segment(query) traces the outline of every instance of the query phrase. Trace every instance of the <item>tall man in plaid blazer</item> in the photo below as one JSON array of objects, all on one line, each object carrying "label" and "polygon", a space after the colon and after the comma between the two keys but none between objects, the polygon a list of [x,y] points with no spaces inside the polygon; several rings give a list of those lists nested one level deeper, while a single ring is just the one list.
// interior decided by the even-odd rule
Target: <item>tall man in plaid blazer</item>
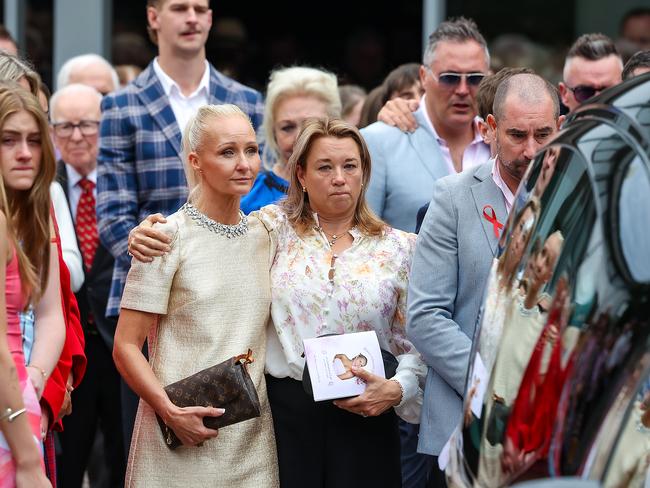
[{"label": "tall man in plaid blazer", "polygon": [[207,104],[233,103],[249,115],[256,130],[262,122],[263,103],[261,94],[223,75],[206,61],[205,45],[212,23],[212,11],[209,7],[209,0],[147,0],[147,13],[150,35],[159,48],[159,55],[135,80],[124,89],[106,96],[103,101],[98,164],[97,210],[100,239],[115,258],[115,267],[106,316],[118,316],[121,296],[130,262],[127,252],[128,232],[148,215],[159,212],[167,215],[176,211],[186,201],[187,187],[181,156],[181,134],[187,122],[200,106]]},{"label": "tall man in plaid blazer", "polygon": [[[209,104],[233,103],[250,116],[256,130],[262,122],[263,104],[261,94],[219,73],[206,60],[205,45],[212,23],[212,13],[208,0],[147,0],[148,32],[160,51],[157,57],[127,88],[106,96],[102,103],[97,184],[97,222],[101,242],[116,259],[106,313],[108,317],[118,315],[121,297],[130,262],[127,252],[128,232],[148,215],[159,212],[166,215],[176,212],[186,200],[188,191],[181,156],[181,135],[189,119],[201,105]],[[122,393],[124,436],[127,453],[137,406],[137,397],[124,385]]]}]

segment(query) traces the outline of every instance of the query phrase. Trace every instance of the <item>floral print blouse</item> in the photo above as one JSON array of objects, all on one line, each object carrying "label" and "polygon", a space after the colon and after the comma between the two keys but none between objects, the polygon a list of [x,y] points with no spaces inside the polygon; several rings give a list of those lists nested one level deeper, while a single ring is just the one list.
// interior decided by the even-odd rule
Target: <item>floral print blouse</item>
[{"label": "floral print blouse", "polygon": [[414,347],[406,337],[406,298],[411,262],[415,244],[416,235],[388,227],[382,236],[368,236],[353,228],[350,232],[353,238],[353,245],[336,256],[333,273],[330,280],[330,267],[333,255],[330,245],[322,231],[315,229],[306,235],[298,236],[282,210],[274,204],[260,209],[260,217],[273,229],[277,239],[277,250],[271,269],[271,324],[268,330],[267,359],[266,363],[267,373],[280,378],[289,377],[301,381],[304,366],[303,339],[334,333],[339,334],[375,330],[381,348],[392,352],[399,362],[395,378],[403,388],[402,402],[395,408],[398,415],[410,422],[418,423],[422,396],[421,384],[426,376],[426,367]]}]

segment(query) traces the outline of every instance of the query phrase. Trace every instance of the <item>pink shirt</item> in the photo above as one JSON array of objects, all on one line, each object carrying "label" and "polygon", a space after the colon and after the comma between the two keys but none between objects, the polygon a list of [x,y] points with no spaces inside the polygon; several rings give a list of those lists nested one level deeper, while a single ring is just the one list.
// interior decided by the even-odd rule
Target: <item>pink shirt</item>
[{"label": "pink shirt", "polygon": [[492,178],[495,183],[500,189],[504,197],[506,208],[507,213],[509,214],[513,205],[514,195],[505,182],[502,178],[496,159],[490,159],[493,163],[492,170]]},{"label": "pink shirt", "polygon": [[[477,124],[479,119],[477,115],[473,120],[474,138],[466,148],[463,154],[461,166],[461,171],[477,166],[486,162],[490,159],[490,151],[489,146],[485,144],[478,130]],[[439,136],[429,117],[427,110],[423,110],[424,116],[438,143],[446,165],[450,174],[456,173],[449,147],[444,139]],[[420,101],[421,106],[425,103],[425,94]]]}]

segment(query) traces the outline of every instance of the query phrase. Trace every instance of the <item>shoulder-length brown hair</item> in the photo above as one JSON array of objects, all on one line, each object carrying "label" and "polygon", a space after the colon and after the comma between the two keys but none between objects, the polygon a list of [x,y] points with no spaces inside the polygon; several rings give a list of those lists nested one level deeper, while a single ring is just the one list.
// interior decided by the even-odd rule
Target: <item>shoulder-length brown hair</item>
[{"label": "shoulder-length brown hair", "polygon": [[49,189],[55,175],[55,157],[46,117],[35,97],[22,88],[10,88],[0,85],[0,135],[8,118],[21,111],[26,111],[33,117],[39,129],[41,140],[42,155],[37,175],[31,188],[27,190],[15,191],[5,185],[0,173],[0,210],[5,213],[11,238],[14,242],[18,260],[23,292],[27,303],[37,303],[45,290],[48,278],[50,253],[50,209],[51,203]]},{"label": "shoulder-length brown hair", "polygon": [[308,194],[303,192],[301,183],[298,178],[298,167],[302,167],[304,172],[307,168],[307,159],[315,141],[324,137],[333,137],[338,139],[351,138],[356,144],[360,152],[362,175],[362,187],[356,206],[354,216],[354,225],[363,233],[367,235],[382,235],[386,224],[371,211],[366,201],[365,196],[371,173],[371,158],[364,140],[359,131],[355,126],[337,118],[327,118],[316,118],[306,121],[294,145],[293,153],[288,162],[290,181],[287,197],[282,201],[281,206],[298,234],[302,235],[316,226],[309,200]]}]

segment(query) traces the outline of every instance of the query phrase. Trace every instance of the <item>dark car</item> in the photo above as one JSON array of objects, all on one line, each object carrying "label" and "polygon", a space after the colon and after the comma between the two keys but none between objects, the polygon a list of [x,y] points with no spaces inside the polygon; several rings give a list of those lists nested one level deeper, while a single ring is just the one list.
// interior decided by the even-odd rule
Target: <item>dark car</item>
[{"label": "dark car", "polygon": [[557,138],[537,155],[522,182],[501,239],[499,257],[494,260],[476,333],[466,388],[463,420],[451,441],[447,473],[451,486],[504,486],[535,479],[575,477],[607,487],[643,486],[650,481],[650,128],[650,73],[607,90],[570,116]]}]

